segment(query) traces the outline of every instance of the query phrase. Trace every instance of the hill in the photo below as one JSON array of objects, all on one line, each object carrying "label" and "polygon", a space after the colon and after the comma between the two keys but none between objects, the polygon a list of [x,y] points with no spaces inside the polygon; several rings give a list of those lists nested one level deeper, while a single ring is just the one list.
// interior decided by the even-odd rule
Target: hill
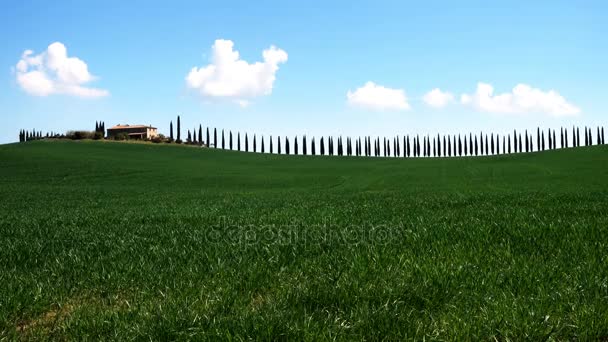
[{"label": "hill", "polygon": [[380,338],[497,339],[602,339],[608,336],[608,238],[608,148],[602,146],[493,157],[420,159],[298,156],[281,156],[175,146],[82,141],[42,141],[0,146],[0,284],[0,337],[68,339],[130,337],[159,339],[246,338],[275,339],[375,339]]}]

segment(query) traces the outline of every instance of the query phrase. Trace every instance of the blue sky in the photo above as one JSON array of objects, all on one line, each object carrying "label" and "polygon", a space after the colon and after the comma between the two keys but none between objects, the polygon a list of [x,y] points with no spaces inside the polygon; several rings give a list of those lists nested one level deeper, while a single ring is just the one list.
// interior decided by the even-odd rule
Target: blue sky
[{"label": "blue sky", "polygon": [[[407,2],[403,1],[308,1],[297,4],[283,1],[194,1],[190,2],[98,1],[61,2],[23,1],[0,3],[0,40],[2,44],[0,83],[0,143],[14,142],[20,128],[64,132],[69,129],[93,129],[96,120],[106,121],[106,127],[119,123],[151,124],[167,135],[170,120],[181,114],[183,130],[199,125],[275,135],[375,135],[386,136],[421,133],[463,133],[482,130],[501,133],[515,129],[606,124],[605,98],[608,72],[608,5],[601,1],[456,1]],[[34,62],[18,68],[26,50],[32,50],[28,57],[53,55],[49,46],[57,41],[67,49],[67,57],[75,57],[87,65],[88,73],[77,71],[64,77],[54,72],[50,64],[38,69]],[[40,85],[19,78],[35,70],[46,72],[54,90],[41,91]],[[230,40],[243,63],[223,63],[217,52]],[[274,54],[266,64],[261,54],[272,46],[286,55]],[[201,73],[186,81],[193,67],[212,74]],[[439,87],[434,98],[425,102],[425,94]],[[260,71],[251,66],[258,61]],[[208,65],[224,65],[213,70]]]}]

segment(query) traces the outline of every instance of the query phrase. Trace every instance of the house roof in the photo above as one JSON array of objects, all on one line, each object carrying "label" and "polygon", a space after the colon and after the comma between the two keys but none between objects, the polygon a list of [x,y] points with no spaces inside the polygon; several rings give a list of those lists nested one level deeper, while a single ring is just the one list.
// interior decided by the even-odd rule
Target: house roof
[{"label": "house roof", "polygon": [[118,129],[137,128],[147,128],[156,129],[158,128],[150,126],[142,125],[129,125],[127,124],[123,125],[119,124],[107,129],[110,130]]}]

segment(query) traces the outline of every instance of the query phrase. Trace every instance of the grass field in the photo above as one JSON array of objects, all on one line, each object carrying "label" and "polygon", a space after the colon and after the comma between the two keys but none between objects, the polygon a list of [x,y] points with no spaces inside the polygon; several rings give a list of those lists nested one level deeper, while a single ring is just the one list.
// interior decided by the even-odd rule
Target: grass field
[{"label": "grass field", "polygon": [[497,157],[424,159],[277,156],[169,146],[99,142],[40,142],[0,145],[0,339],[31,338],[62,339],[259,339],[338,340],[426,338],[444,340],[487,339],[608,339],[608,147],[600,146]]}]

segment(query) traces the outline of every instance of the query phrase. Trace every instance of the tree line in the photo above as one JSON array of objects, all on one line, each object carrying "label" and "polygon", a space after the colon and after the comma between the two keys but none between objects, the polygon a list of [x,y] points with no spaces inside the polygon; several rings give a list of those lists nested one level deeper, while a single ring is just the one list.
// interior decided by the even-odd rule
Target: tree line
[{"label": "tree line", "polygon": [[[535,136],[532,132],[515,130],[511,133],[504,135],[484,132],[452,135],[409,135],[388,137],[334,137],[330,136],[310,139],[306,135],[290,137],[272,136],[266,137],[248,133],[234,132],[228,130],[213,128],[210,135],[210,127],[206,127],[206,133],[203,138],[203,126],[199,124],[198,129],[188,130],[185,143],[213,148],[251,152],[287,154],[385,157],[439,157],[480,156],[531,152],[583,146],[604,145],[604,128],[598,126],[595,133],[590,127],[584,127],[584,140],[582,141],[579,127],[573,126],[571,130],[562,127],[559,131],[559,141],[557,131],[553,129],[542,130],[537,128]],[[169,142],[182,143],[180,118],[178,115],[177,120],[176,140],[174,140],[174,128],[171,120]]]},{"label": "tree line", "polygon": [[[175,133],[172,120],[169,125],[169,138],[163,138],[165,142],[203,146],[237,151],[302,155],[322,155],[382,157],[441,157],[478,156],[534,152],[554,149],[605,144],[604,127],[597,127],[595,131],[588,127],[583,127],[583,140],[579,127],[574,126],[570,129],[561,127],[559,131],[559,141],[556,129],[541,130],[538,126],[534,136],[532,132],[515,130],[511,133],[504,135],[484,132],[452,135],[410,135],[387,137],[322,137],[309,139],[306,135],[293,137],[281,136],[267,138],[253,134],[220,130],[208,127],[203,131],[202,124],[187,130],[185,142],[181,136],[181,117],[177,116]],[[65,137],[53,133],[44,135],[39,131],[19,130],[19,141],[22,142],[52,137]],[[105,136],[105,123],[101,121],[95,123],[95,138]]]}]

